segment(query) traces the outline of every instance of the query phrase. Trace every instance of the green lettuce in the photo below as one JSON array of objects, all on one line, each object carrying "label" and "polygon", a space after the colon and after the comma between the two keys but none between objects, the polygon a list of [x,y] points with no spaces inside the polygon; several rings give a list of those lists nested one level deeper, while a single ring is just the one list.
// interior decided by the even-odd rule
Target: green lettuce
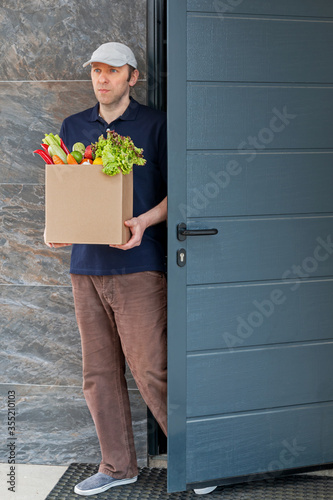
[{"label": "green lettuce", "polygon": [[145,165],[146,161],[143,156],[143,149],[137,148],[130,137],[123,137],[113,130],[107,132],[107,136],[106,140],[102,134],[96,143],[92,145],[92,150],[95,157],[101,157],[103,162],[103,173],[112,176],[121,172],[124,174],[129,174],[132,170],[134,165]]}]

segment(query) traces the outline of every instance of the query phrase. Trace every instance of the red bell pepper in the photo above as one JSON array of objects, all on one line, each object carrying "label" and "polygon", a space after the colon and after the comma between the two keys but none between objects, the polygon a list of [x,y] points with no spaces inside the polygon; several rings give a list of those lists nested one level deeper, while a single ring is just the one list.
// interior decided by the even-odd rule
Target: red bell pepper
[{"label": "red bell pepper", "polygon": [[61,147],[67,155],[71,153],[70,152],[66,146],[61,138],[60,139],[60,145]]},{"label": "red bell pepper", "polygon": [[34,151],[34,153],[36,153],[40,155],[47,164],[53,164],[53,162],[51,158],[46,151],[42,150],[43,149],[39,149]]}]

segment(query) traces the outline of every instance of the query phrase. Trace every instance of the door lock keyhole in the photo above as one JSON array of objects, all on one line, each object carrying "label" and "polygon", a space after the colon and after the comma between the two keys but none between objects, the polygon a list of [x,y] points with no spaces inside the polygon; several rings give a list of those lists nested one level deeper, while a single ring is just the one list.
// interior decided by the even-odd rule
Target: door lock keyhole
[{"label": "door lock keyhole", "polygon": [[186,263],[186,250],[182,248],[177,251],[177,263],[179,267],[184,267]]}]

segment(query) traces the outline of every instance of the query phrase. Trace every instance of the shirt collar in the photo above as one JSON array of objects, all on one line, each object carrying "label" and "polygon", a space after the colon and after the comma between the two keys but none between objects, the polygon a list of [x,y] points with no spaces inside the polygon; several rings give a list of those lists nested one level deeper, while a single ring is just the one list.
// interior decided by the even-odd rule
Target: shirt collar
[{"label": "shirt collar", "polygon": [[[125,111],[118,119],[125,121],[130,121],[135,120],[139,109],[139,103],[131,97],[130,98],[130,102],[128,107],[127,107]],[[100,121],[101,118],[99,114],[99,103],[97,103],[92,109],[89,121],[92,122],[96,121]]]}]

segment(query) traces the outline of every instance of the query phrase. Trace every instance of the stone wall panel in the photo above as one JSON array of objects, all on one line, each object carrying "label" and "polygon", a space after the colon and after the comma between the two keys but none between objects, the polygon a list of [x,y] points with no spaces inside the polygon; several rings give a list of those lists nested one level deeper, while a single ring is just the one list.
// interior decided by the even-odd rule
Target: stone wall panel
[{"label": "stone wall panel", "polygon": [[[0,385],[1,398],[4,403],[9,390],[15,391],[17,416],[15,424],[16,450],[16,463],[60,465],[68,465],[73,462],[92,463],[99,463],[101,459],[99,445],[94,425],[84,399],[81,388],[77,387],[68,387],[21,385]],[[134,425],[135,441],[139,465],[145,465],[145,459],[147,450],[146,438],[145,408],[138,390],[131,390],[129,394]],[[8,458],[7,439],[2,439],[0,443],[0,462],[6,463]],[[0,415],[1,421],[5,421],[7,408],[3,403],[0,407]]]},{"label": "stone wall panel", "polygon": [[142,78],[145,78],[146,18],[146,0],[86,0],[74,2],[67,0],[28,0],[9,0],[0,9],[2,48],[2,63],[0,69],[0,80],[87,80],[88,70],[83,71],[82,64],[90,59],[92,52],[102,43],[113,41],[128,44],[136,55]]},{"label": "stone wall panel", "polygon": [[[66,0],[29,0],[8,0],[0,6],[1,33],[0,102],[1,115],[0,132],[0,349],[0,421],[5,423],[7,391],[15,390],[17,398],[17,463],[64,465],[73,462],[100,462],[100,452],[94,426],[82,393],[82,366],[79,334],[75,319],[69,272],[70,248],[52,250],[43,244],[44,216],[44,164],[41,158],[31,153],[38,148],[45,133],[58,133],[63,118],[93,106],[96,102],[90,79],[89,68],[83,69],[82,65],[100,44],[109,41],[124,42],[133,48],[139,63],[140,79],[132,94],[140,103],[146,104],[146,0],[84,0],[77,2]],[[127,373],[139,465],[145,465],[147,452],[146,407],[128,369]],[[0,441],[0,462],[7,462],[6,439]],[[6,437],[6,427],[2,426],[0,430]]]},{"label": "stone wall panel", "polygon": [[[2,117],[0,125],[0,183],[22,183],[27,184],[44,183],[44,164],[42,158],[38,155],[33,156],[33,150],[40,149],[40,145],[45,133],[58,133],[62,122],[67,116],[84,110],[95,105],[96,101],[90,81],[81,81],[59,82],[14,82],[8,83],[0,82],[0,106]],[[139,81],[132,92],[133,97],[144,105],[146,101],[146,87],[145,82]]]}]

